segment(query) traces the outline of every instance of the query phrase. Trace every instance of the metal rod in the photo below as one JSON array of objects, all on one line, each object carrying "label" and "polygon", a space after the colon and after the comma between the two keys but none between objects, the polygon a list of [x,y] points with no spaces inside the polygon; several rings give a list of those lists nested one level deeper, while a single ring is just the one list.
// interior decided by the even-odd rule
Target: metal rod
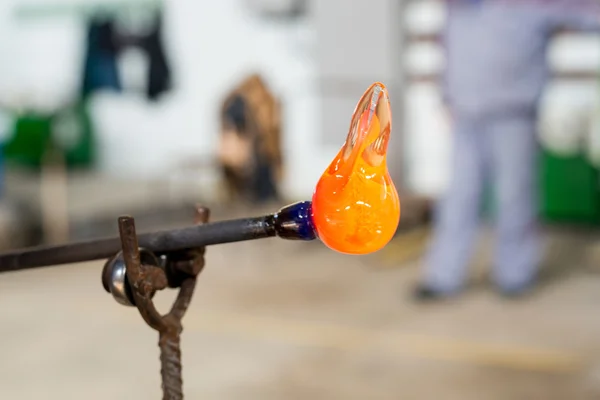
[{"label": "metal rod", "polygon": [[[148,233],[138,235],[139,246],[156,253],[163,253],[196,248],[211,245],[251,240],[276,236],[275,215],[268,215],[259,217],[223,221],[178,229]],[[112,237],[103,239],[52,246],[43,246],[28,248],[0,254],[0,273],[10,271],[110,258],[121,250],[121,241],[119,237]]]}]

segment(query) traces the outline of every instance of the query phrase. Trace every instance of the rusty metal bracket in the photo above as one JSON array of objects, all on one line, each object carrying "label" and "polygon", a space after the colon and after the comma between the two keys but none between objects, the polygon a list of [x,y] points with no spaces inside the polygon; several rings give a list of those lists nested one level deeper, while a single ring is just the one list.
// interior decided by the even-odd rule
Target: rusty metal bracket
[{"label": "rusty metal bracket", "polygon": [[[103,273],[103,282],[108,291],[106,280],[112,276],[107,270],[115,266],[114,261],[121,256],[125,266],[127,290],[126,294],[131,305],[135,305],[143,318],[148,325],[159,332],[159,339],[163,400],[174,400],[183,399],[183,390],[180,339],[182,328],[181,321],[190,304],[196,285],[197,275],[202,271],[204,264],[204,247],[197,248],[179,252],[163,254],[164,264],[152,262],[145,263],[140,251],[133,217],[125,216],[119,218],[118,222],[122,249],[121,253],[108,262]],[[168,314],[162,315],[157,311],[152,299],[156,291],[162,290],[168,287],[179,287],[179,293]],[[199,206],[196,209],[196,225],[207,223],[209,218],[209,209]],[[145,260],[153,260],[146,256]]]},{"label": "rusty metal bracket", "polygon": [[[159,232],[137,234],[133,217],[123,216],[118,219],[119,237],[101,239],[83,242],[16,250],[0,254],[0,273],[112,257],[105,263],[102,273],[102,284],[118,303],[128,306],[135,306],[148,325],[159,332],[159,341],[163,396],[164,400],[183,400],[180,337],[182,330],[182,319],[189,306],[195,289],[197,276],[203,270],[205,246],[274,237],[290,240],[310,241],[317,238],[312,221],[312,202],[305,201],[291,204],[280,209],[275,213],[257,217],[208,223],[209,209],[196,205],[195,226]],[[155,293],[168,287],[180,289],[169,313],[163,315],[159,314],[152,300]]]}]

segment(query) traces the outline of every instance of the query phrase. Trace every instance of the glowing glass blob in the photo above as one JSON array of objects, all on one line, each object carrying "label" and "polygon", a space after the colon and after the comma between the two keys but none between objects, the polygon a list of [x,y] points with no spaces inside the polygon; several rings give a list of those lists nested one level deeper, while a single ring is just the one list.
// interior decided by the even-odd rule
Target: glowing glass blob
[{"label": "glowing glass blob", "polygon": [[312,222],[320,240],[331,249],[348,254],[367,254],[383,248],[392,238],[397,228],[400,217],[400,199],[387,170],[386,156],[391,130],[391,112],[387,90],[383,84],[375,83],[363,94],[353,114],[346,142],[320,179],[312,196]]}]

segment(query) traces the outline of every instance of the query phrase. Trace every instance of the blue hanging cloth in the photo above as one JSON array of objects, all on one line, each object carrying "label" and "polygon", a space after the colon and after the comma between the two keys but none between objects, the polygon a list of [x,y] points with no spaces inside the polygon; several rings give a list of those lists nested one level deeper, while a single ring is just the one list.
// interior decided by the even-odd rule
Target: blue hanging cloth
[{"label": "blue hanging cloth", "polygon": [[116,91],[121,91],[121,84],[118,71],[117,58],[118,47],[115,38],[114,26],[111,20],[93,20],[90,23],[88,30],[87,46],[87,50],[84,68],[84,74],[82,86],[82,96],[85,97],[96,90],[103,89],[112,89]]}]

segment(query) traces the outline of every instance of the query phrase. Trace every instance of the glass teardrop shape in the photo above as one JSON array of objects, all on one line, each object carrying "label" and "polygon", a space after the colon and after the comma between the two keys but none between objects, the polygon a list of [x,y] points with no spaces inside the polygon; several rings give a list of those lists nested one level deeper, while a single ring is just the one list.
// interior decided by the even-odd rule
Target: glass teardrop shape
[{"label": "glass teardrop shape", "polygon": [[312,219],[319,238],[324,244],[336,251],[349,254],[367,254],[383,248],[391,239],[395,233],[400,219],[400,200],[396,189],[388,173],[386,158],[392,120],[387,88],[382,83],[374,83],[362,96],[353,114],[346,142],[319,180],[312,198]]}]

